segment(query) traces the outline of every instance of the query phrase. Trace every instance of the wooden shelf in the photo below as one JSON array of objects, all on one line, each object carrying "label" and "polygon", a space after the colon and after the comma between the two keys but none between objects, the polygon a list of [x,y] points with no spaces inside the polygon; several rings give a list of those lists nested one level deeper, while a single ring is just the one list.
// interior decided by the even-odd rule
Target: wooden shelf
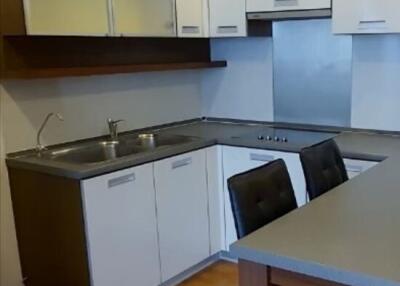
[{"label": "wooden shelf", "polygon": [[195,62],[175,63],[153,64],[143,64],[121,65],[100,66],[86,67],[51,68],[43,68],[25,69],[10,71],[6,71],[4,77],[10,79],[24,79],[47,78],[68,77],[85,76],[115,74],[134,73],[145,72],[164,71],[177,70],[194,69],[215,68],[220,68],[228,66],[226,61],[213,61],[211,62]]}]

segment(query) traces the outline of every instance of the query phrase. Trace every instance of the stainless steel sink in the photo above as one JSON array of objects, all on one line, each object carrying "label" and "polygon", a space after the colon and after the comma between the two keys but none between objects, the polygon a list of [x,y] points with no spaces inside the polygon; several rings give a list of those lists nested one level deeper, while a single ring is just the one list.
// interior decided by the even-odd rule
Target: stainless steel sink
[{"label": "stainless steel sink", "polygon": [[[148,150],[152,150],[157,148],[177,145],[192,142],[195,138],[187,136],[175,135],[157,134],[148,133],[144,134],[140,134],[136,136],[132,140],[131,142],[136,145],[146,149]],[[128,137],[127,140],[129,141]]]},{"label": "stainless steel sink", "polygon": [[161,148],[182,144],[194,141],[195,137],[191,137],[176,135],[148,134],[142,134],[138,135],[129,135],[123,136],[117,141],[97,141],[89,142],[73,145],[69,147],[62,148],[43,151],[39,154],[37,156],[44,159],[77,164],[91,164],[103,162],[116,159],[127,156],[147,152]]}]

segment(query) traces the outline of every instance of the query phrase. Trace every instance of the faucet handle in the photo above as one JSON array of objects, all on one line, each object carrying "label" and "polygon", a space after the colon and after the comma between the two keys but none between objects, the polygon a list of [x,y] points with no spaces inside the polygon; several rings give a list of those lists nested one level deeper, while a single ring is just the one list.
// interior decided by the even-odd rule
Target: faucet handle
[{"label": "faucet handle", "polygon": [[124,122],[126,121],[122,119],[116,120],[111,119],[113,118],[109,118],[108,117],[107,122],[110,126],[113,125],[113,126],[118,124],[119,123]]}]

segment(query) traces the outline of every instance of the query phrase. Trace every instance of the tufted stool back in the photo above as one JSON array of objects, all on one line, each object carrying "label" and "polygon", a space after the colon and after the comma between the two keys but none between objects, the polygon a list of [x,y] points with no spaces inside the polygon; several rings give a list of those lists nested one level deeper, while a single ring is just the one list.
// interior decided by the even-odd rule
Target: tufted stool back
[{"label": "tufted stool back", "polygon": [[311,200],[316,198],[348,180],[348,176],[341,153],[335,141],[331,139],[307,148],[304,148],[300,153],[300,157],[304,172],[307,187],[307,191]]},{"label": "tufted stool back", "polygon": [[235,223],[237,234],[239,239],[297,208],[297,204],[289,174],[286,166],[283,160],[279,159],[260,167],[241,174],[235,175],[228,180],[228,186]]}]

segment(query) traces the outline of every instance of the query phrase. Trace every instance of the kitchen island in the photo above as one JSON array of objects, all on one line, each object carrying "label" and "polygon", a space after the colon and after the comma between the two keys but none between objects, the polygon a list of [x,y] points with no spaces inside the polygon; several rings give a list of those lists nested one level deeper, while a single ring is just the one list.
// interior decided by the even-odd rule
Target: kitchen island
[{"label": "kitchen island", "polygon": [[399,174],[400,156],[395,152],[380,164],[304,206],[266,226],[232,245],[231,253],[240,259],[240,286],[258,286],[275,285],[284,286],[297,285],[371,285],[389,286],[400,285],[400,250],[399,246],[400,236],[400,179]]}]

